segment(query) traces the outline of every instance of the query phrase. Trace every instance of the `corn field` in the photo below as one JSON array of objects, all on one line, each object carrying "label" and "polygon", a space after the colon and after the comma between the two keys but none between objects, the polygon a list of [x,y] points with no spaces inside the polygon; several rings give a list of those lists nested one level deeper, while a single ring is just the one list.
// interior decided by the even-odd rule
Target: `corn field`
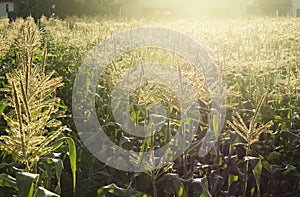
[{"label": "corn field", "polygon": [[[300,18],[260,17],[217,20],[192,19],[162,19],[158,21],[153,19],[97,18],[79,18],[71,17],[64,20],[43,17],[36,22],[31,18],[21,19],[11,22],[5,19],[0,19],[0,79],[1,83],[0,124],[0,196],[30,196],[37,195],[46,196],[48,191],[53,196],[152,196],[156,197],[263,196],[297,196],[300,192]],[[130,118],[140,126],[149,122],[148,110],[159,103],[167,113],[166,122],[157,133],[148,138],[134,137],[126,133],[113,117],[113,111],[110,107],[113,91],[121,76],[136,65],[145,64],[156,59],[162,64],[169,64],[191,82],[195,89],[195,94],[190,96],[199,100],[200,114],[199,127],[186,151],[171,163],[158,169],[141,172],[128,172],[115,169],[101,162],[89,152],[80,139],[82,132],[76,129],[72,115],[72,90],[77,72],[90,51],[102,41],[119,32],[133,28],[144,26],[155,26],[169,28],[190,36],[202,45],[210,54],[220,72],[226,91],[226,120],[215,145],[205,156],[199,156],[198,152],[204,136],[209,130],[212,99],[203,75],[196,72],[192,65],[183,58],[163,49],[146,48],[128,52],[110,63],[99,80],[95,102],[97,117],[105,133],[114,144],[128,150],[147,151],[162,147],[175,135],[179,126],[181,110],[179,100],[173,92],[165,86],[150,83],[136,89],[130,97]],[[123,165],[136,164],[141,162],[133,155],[130,161],[116,160]],[[175,151],[171,149],[166,152],[172,155]],[[171,144],[176,148],[178,143]]]}]

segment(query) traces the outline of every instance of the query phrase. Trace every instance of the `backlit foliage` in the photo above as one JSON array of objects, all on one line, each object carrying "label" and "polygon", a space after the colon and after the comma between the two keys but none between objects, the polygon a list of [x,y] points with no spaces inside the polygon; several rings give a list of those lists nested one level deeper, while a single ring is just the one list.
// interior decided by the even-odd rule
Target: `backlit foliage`
[{"label": "backlit foliage", "polygon": [[6,92],[5,102],[11,109],[9,113],[3,115],[8,127],[6,131],[8,135],[2,135],[0,138],[0,148],[13,155],[18,160],[23,163],[28,171],[32,171],[39,158],[51,152],[52,148],[48,146],[63,130],[65,127],[61,126],[61,122],[55,119],[54,116],[59,117],[57,114],[59,109],[57,105],[61,100],[54,95],[57,88],[63,85],[62,81],[62,77],[57,77],[53,78],[54,71],[46,74],[43,62],[39,64],[33,65],[33,60],[37,53],[37,49],[40,45],[40,33],[32,18],[28,18],[21,27],[20,32],[20,36],[17,41],[19,49],[19,55],[17,61],[17,68],[10,73],[5,74],[8,83],[3,90]]}]

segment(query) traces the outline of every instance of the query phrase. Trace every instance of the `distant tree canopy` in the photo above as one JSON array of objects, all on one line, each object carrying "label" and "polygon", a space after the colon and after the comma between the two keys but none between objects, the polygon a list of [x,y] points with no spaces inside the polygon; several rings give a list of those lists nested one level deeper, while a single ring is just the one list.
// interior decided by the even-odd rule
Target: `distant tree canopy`
[{"label": "distant tree canopy", "polygon": [[[110,6],[114,6],[119,5],[126,2],[134,2],[138,0],[14,0],[18,11],[14,15],[21,17],[26,17],[30,15],[37,19],[44,15],[48,17],[53,16],[58,16],[59,18],[63,18],[74,15],[78,16],[87,15],[102,15],[109,14],[110,9],[106,9]],[[291,4],[291,0],[254,0],[253,2],[254,4],[253,9],[261,14],[270,15],[274,15],[274,13],[281,15],[285,15],[290,8]]]},{"label": "distant tree canopy", "polygon": [[44,15],[48,17],[52,16],[53,14],[61,18],[65,18],[67,16],[78,15],[76,16],[87,15],[99,15],[103,14],[103,9],[100,4],[106,1],[98,0],[16,0],[15,3],[18,9],[17,10],[16,15],[22,17],[26,17],[30,15],[37,19]]},{"label": "distant tree canopy", "polygon": [[270,6],[279,6],[290,5],[292,0],[254,0],[254,3],[261,5]]},{"label": "distant tree canopy", "polygon": [[281,16],[285,16],[290,10],[292,6],[292,0],[254,0],[254,5],[255,3],[258,7],[258,11],[259,10],[261,14],[268,15],[272,15],[276,14]]}]

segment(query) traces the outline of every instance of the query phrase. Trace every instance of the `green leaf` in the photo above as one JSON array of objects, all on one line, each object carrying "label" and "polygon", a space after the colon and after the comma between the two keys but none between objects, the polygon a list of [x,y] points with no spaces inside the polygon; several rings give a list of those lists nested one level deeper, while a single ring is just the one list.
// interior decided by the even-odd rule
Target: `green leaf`
[{"label": "green leaf", "polygon": [[259,160],[256,165],[254,169],[252,170],[255,178],[257,189],[257,196],[260,197],[261,193],[260,188],[260,180],[262,168],[262,164],[261,160]]},{"label": "green leaf", "polygon": [[60,196],[42,187],[38,187],[38,188],[35,194],[35,197],[58,197]]},{"label": "green leaf", "polygon": [[118,186],[114,184],[109,184],[111,185],[104,186],[99,189],[98,188],[97,195],[99,197],[104,197],[108,194],[111,194],[122,197],[126,196],[131,197],[150,197],[149,195],[142,192],[136,191],[130,187],[126,189],[124,188],[118,187]]},{"label": "green leaf", "polygon": [[168,173],[158,179],[157,182],[157,184],[164,184],[166,181],[170,181],[172,184],[172,188],[173,186],[172,190],[175,191],[176,191],[177,196],[182,197],[186,197],[186,192],[185,194],[184,186],[179,177],[178,174],[172,173]]},{"label": "green leaf", "polygon": [[231,186],[233,182],[238,181],[238,176],[231,174],[229,174],[228,177],[228,188],[230,188],[230,186]]},{"label": "green leaf", "polygon": [[60,138],[51,144],[52,147],[56,149],[60,147],[62,144],[60,143],[64,140],[66,140],[68,144],[69,153],[69,157],[71,168],[73,180],[73,190],[75,194],[76,184],[76,175],[77,167],[76,163],[77,157],[76,148],[74,140],[70,137],[62,137]]},{"label": "green leaf", "polygon": [[68,108],[63,102],[62,104],[58,103],[54,103],[54,106],[58,107],[62,109],[66,109],[65,110]]},{"label": "green leaf", "polygon": [[122,99],[121,99],[119,100],[118,100],[117,104],[116,104],[113,112],[115,113],[119,107],[121,103]]},{"label": "green leaf", "polygon": [[[47,182],[51,183],[53,168],[54,167],[55,167],[55,171],[56,179],[57,184],[54,191],[55,193],[60,194],[61,192],[61,175],[63,167],[63,161],[60,159],[55,158],[51,158],[41,157],[39,161],[40,164],[43,164],[44,168],[44,173],[47,174],[43,176],[44,178],[44,176],[48,178],[48,180]],[[49,187],[49,184],[48,186],[42,185],[45,187]]]},{"label": "green leaf", "polygon": [[151,136],[147,136],[149,137],[146,137],[141,147],[141,151],[140,154],[142,157],[143,152],[146,152],[150,146],[151,138]]},{"label": "green leaf", "polygon": [[196,178],[192,181],[195,183],[199,183],[200,184],[202,188],[202,192],[199,197],[211,197],[211,195],[208,188],[209,188],[208,182],[206,178],[205,177],[203,178]]},{"label": "green leaf", "polygon": [[213,130],[216,138],[218,136],[219,130],[219,116],[217,115],[213,115]]},{"label": "green leaf", "polygon": [[183,185],[180,185],[178,192],[177,192],[179,197],[181,197],[185,196],[184,192],[184,188]]},{"label": "green leaf", "polygon": [[8,175],[8,174],[3,173],[1,174],[0,175],[0,186],[13,188],[17,190],[17,188],[16,179]]},{"label": "green leaf", "polygon": [[2,104],[1,106],[0,104],[0,115],[4,112],[6,105]]},{"label": "green leaf", "polygon": [[51,144],[52,150],[54,151],[61,147],[64,143],[62,142],[57,141],[57,143],[55,140],[55,142]]},{"label": "green leaf", "polygon": [[77,158],[76,154],[76,150],[75,143],[73,139],[69,137],[66,138],[68,144],[69,152],[69,156],[72,173],[73,179],[73,190],[75,194],[76,182],[76,169],[77,171],[76,162],[76,158]]},{"label": "green leaf", "polygon": [[26,172],[18,172],[16,175],[16,180],[18,188],[19,197],[32,197],[33,195],[34,188],[35,184],[37,181],[39,177],[39,174],[35,174]]},{"label": "green leaf", "polygon": [[60,182],[61,178],[61,174],[63,167],[63,163],[61,159],[52,159],[53,163],[54,161],[55,166],[55,170],[57,181],[57,185],[54,191],[56,193],[60,194],[61,192],[61,186]]}]

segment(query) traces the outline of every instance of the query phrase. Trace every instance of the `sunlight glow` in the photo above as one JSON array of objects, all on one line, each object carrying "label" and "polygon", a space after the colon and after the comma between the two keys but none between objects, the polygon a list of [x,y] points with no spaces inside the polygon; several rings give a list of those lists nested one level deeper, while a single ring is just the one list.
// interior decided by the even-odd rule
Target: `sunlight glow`
[{"label": "sunlight glow", "polygon": [[136,2],[139,2],[144,10],[149,13],[156,14],[167,13],[173,16],[195,17],[200,16],[240,16],[246,14],[246,9],[248,0],[193,0],[163,0],[165,1],[157,0],[140,0]]}]

